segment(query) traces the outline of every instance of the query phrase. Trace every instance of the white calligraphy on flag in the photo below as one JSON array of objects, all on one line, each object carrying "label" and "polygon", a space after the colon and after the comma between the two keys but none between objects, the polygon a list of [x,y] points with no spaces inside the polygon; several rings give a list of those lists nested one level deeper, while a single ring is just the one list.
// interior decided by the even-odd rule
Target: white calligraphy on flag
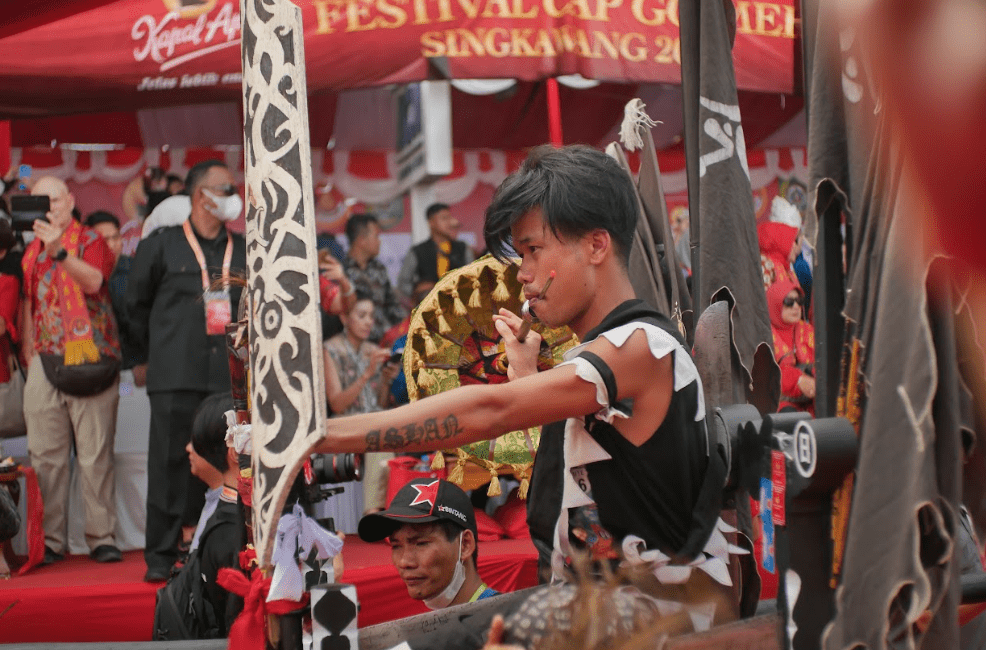
[{"label": "white calligraphy on flag", "polygon": [[718,149],[704,154],[699,158],[699,174],[700,178],[704,177],[709,167],[714,164],[728,160],[735,155],[748,179],[750,175],[747,160],[743,131],[740,119],[740,113],[738,105],[729,105],[714,101],[704,97],[700,97],[700,105],[705,108],[724,117],[722,121],[711,116],[704,123],[704,132],[722,146]]}]

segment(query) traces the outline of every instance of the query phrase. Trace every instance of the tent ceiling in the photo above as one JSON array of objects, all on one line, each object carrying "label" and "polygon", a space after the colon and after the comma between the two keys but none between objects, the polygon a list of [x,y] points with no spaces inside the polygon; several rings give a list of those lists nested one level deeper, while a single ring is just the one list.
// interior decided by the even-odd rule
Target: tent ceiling
[{"label": "tent ceiling", "polygon": [[10,1],[3,3],[3,19],[0,23],[0,39],[45,25],[87,11],[112,3],[115,0],[46,0],[42,2],[28,0],[19,2]]},{"label": "tent ceiling", "polygon": [[[12,146],[26,147],[75,142],[116,144],[131,147],[200,147],[242,144],[242,111],[239,104],[229,102],[214,104],[142,109],[137,111],[17,120],[11,121]],[[603,146],[616,139],[626,101],[639,96],[646,104],[648,113],[660,123],[651,130],[658,150],[679,146],[682,124],[680,87],[664,84],[603,84],[588,90],[560,88],[565,142]],[[548,141],[545,89],[542,82],[522,82],[505,94],[475,97],[453,89],[453,146],[462,149],[489,148],[507,150],[522,149]],[[309,120],[313,147],[331,146],[343,150],[390,150],[397,139],[389,89],[373,88],[320,94],[309,98]],[[761,147],[804,146],[805,140],[801,98],[740,91],[740,106],[748,148]]]},{"label": "tent ceiling", "polygon": [[[478,0],[474,3],[420,0],[413,3],[361,2],[361,12],[331,10],[337,3],[294,0],[302,12],[308,95],[437,78],[466,79],[510,78],[530,82],[572,74],[613,83],[679,83],[676,16],[659,0],[614,3],[603,0]],[[234,0],[51,0],[47,3],[21,2],[14,6],[21,23],[16,32],[0,39],[0,120],[108,111],[131,112],[143,109],[238,101],[241,84],[239,3]],[[737,84],[743,90],[789,94],[795,91],[795,0],[738,3],[737,39],[733,50]],[[49,21],[32,28],[22,7],[41,5]]]}]

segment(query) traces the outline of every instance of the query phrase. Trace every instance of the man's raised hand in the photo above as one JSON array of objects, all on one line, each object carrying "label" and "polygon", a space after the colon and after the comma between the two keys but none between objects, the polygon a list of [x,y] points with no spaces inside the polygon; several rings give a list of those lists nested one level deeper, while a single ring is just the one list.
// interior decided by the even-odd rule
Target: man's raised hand
[{"label": "man's raised hand", "polygon": [[537,373],[537,361],[542,337],[536,331],[530,330],[523,342],[519,341],[517,336],[523,324],[521,317],[506,309],[501,308],[498,314],[493,314],[494,326],[504,341],[504,346],[507,356],[507,373],[510,381]]}]

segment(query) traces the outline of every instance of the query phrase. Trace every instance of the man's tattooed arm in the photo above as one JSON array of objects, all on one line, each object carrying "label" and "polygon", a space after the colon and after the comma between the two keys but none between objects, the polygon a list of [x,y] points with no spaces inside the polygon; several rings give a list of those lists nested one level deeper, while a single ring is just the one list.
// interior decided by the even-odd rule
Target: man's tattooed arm
[{"label": "man's tattooed arm", "polygon": [[377,429],[368,431],[365,436],[366,450],[370,452],[387,451],[399,451],[415,445],[422,445],[428,449],[436,449],[446,446],[446,442],[461,436],[464,432],[454,414],[450,414],[440,421],[436,418],[429,418],[420,423],[410,423],[400,427],[391,427],[383,430]]}]

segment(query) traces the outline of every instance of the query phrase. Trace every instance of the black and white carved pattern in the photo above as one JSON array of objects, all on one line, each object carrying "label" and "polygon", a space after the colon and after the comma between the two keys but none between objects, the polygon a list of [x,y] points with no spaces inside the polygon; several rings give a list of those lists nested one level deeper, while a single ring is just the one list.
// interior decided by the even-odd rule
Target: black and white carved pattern
[{"label": "black and white carved pattern", "polygon": [[260,566],[269,566],[276,526],[288,492],[308,448],[324,434],[326,413],[320,332],[319,291],[301,10],[287,0],[241,0],[244,113],[247,260],[250,303],[251,418],[253,441],[253,474],[254,542]]}]

